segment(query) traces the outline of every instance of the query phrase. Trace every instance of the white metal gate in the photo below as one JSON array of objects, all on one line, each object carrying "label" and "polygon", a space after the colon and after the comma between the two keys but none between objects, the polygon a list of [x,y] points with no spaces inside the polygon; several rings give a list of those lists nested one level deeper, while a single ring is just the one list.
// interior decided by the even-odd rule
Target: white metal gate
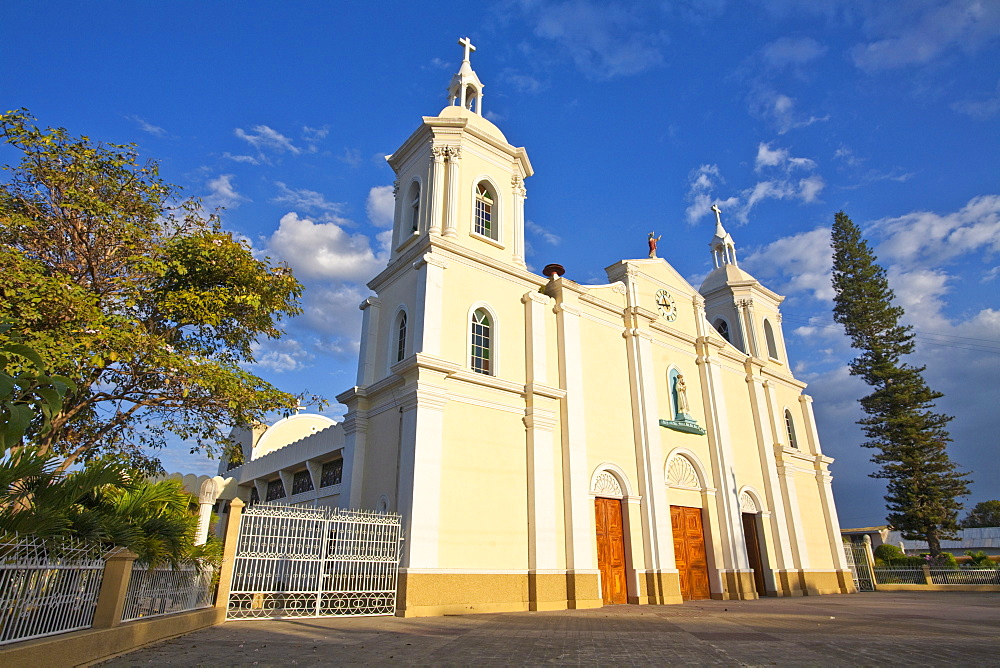
[{"label": "white metal gate", "polygon": [[394,615],[401,537],[400,515],[322,508],[318,509],[257,504],[242,513],[227,614],[230,619],[304,617],[351,615]]},{"label": "white metal gate", "polygon": [[855,588],[860,592],[865,592],[876,591],[874,574],[872,570],[866,545],[847,542],[844,543],[845,555],[853,577]]}]

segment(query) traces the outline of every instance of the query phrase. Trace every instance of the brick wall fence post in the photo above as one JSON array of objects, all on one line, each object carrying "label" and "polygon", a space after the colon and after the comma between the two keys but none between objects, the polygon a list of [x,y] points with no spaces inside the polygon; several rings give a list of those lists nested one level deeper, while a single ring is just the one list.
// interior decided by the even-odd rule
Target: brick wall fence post
[{"label": "brick wall fence post", "polygon": [[133,565],[138,556],[124,547],[119,547],[105,555],[105,565],[92,626],[94,628],[112,628],[120,625]]},{"label": "brick wall fence post", "polygon": [[216,597],[215,606],[225,609],[228,607],[229,596],[234,568],[242,512],[245,504],[241,499],[235,498],[230,502],[223,542],[223,555]]}]

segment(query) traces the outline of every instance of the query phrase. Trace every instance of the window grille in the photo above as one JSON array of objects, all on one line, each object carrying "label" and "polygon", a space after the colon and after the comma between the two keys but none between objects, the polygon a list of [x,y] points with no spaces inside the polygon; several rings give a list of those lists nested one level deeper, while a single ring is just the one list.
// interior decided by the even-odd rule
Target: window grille
[{"label": "window grille", "polygon": [[281,479],[269,481],[267,485],[266,502],[268,502],[285,497],[285,491]]},{"label": "window grille", "polygon": [[292,493],[293,495],[311,491],[314,489],[311,477],[308,470],[296,472],[293,478]]},{"label": "window grille", "polygon": [[473,312],[471,326],[471,357],[470,362],[473,371],[488,375],[492,375],[491,354],[491,323],[488,314],[480,309]]},{"label": "window grille", "polygon": [[715,327],[720,335],[728,342],[731,342],[730,336],[729,327],[727,322],[723,320],[716,321]]},{"label": "window grille", "polygon": [[792,417],[790,411],[786,409],[785,412],[785,420],[789,446],[793,448],[798,448],[798,446]]},{"label": "window grille", "polygon": [[497,237],[493,217],[494,197],[485,183],[480,183],[477,187],[475,217],[475,224],[474,229],[476,234],[495,240]]},{"label": "window grille", "polygon": [[406,351],[406,346],[407,314],[403,311],[400,315],[397,343],[396,360],[398,362],[404,359]]},{"label": "window grille", "polygon": [[343,466],[343,460],[334,460],[334,461],[323,464],[321,474],[320,487],[324,487],[341,484],[342,480]]},{"label": "window grille", "polygon": [[418,232],[419,222],[420,188],[419,183],[413,183],[409,190],[411,231],[414,233]]}]

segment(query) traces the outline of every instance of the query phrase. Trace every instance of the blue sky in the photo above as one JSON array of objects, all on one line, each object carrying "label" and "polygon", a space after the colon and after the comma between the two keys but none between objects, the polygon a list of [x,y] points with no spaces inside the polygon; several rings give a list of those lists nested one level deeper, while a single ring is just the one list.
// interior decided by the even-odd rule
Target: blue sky
[{"label": "blue sky", "polygon": [[[287,390],[316,392],[331,398],[353,384],[364,283],[385,264],[393,175],[382,157],[398,148],[425,115],[434,115],[446,104],[445,89],[462,56],[456,38],[468,35],[478,48],[471,62],[485,85],[484,110],[514,144],[526,146],[537,174],[527,181],[528,261],[533,269],[558,261],[577,282],[604,282],[603,268],[623,257],[643,257],[648,230],[663,234],[659,253],[697,286],[711,267],[707,244],[714,230],[710,204],[718,202],[745,269],[786,297],[783,323],[793,364],[813,395],[824,451],[836,458],[834,487],[844,527],[880,523],[884,517],[881,483],[873,479],[855,422],[865,386],[845,373],[852,351],[830,317],[828,230],[836,211],[843,209],[867,232],[919,337],[915,362],[926,365],[930,385],[946,394],[938,406],[954,416],[952,457],[976,479],[967,503],[1000,497],[996,449],[1000,424],[1000,178],[1000,2],[964,0],[869,2],[840,0],[702,1],[643,3],[527,0],[489,3],[335,2],[11,2],[0,26],[0,107],[28,107],[41,122],[110,142],[136,142],[186,194],[224,208],[225,227],[248,238],[261,253],[289,262],[306,287],[305,314],[288,325],[288,338],[260,346],[257,372]],[[167,470],[214,472],[215,465],[180,445],[161,454]]]}]

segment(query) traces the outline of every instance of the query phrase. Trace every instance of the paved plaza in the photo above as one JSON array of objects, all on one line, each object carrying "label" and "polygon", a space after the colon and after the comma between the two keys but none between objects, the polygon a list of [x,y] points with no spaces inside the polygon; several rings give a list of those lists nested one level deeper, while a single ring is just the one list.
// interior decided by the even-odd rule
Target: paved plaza
[{"label": "paved plaza", "polygon": [[307,619],[271,621],[234,621],[151,646],[108,662],[107,666],[305,666],[358,664],[477,665],[806,665],[839,666],[878,665],[1000,665],[1000,593],[900,592],[735,601],[701,601],[669,606],[611,606],[594,610],[471,615],[408,619],[389,617]]}]

